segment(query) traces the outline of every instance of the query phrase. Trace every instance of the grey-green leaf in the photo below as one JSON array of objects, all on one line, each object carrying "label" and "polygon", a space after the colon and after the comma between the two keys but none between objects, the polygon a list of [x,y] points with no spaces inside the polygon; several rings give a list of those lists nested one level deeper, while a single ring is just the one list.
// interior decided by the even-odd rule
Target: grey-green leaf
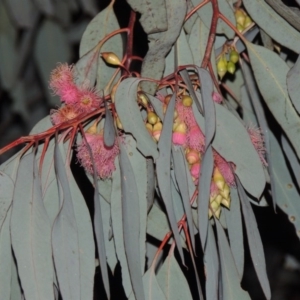
[{"label": "grey-green leaf", "polygon": [[291,176],[289,168],[286,162],[280,146],[273,134],[270,134],[270,142],[272,150],[271,154],[271,158],[273,163],[273,167],[271,171],[273,172],[274,179],[275,183],[274,190],[277,195],[277,204],[288,216],[289,220],[294,226],[297,234],[300,239],[300,204],[298,200],[300,196],[298,190],[294,184],[293,180]]},{"label": "grey-green leaf", "polygon": [[173,250],[171,251],[165,260],[157,275],[157,279],[160,286],[165,295],[166,299],[170,300],[174,300],[187,299],[185,300],[193,299],[188,283],[183,273],[183,272],[174,256]]},{"label": "grey-green leaf", "polygon": [[105,146],[109,148],[113,146],[115,141],[115,131],[114,122],[111,111],[108,109],[107,104],[105,101],[105,114],[104,133],[104,142]]},{"label": "grey-green leaf", "polygon": [[157,145],[149,134],[146,128],[137,103],[137,89],[139,82],[140,84],[141,79],[132,78],[128,78],[121,82],[116,92],[115,97],[115,104],[118,115],[123,126],[125,131],[131,133],[136,140],[138,148],[144,156],[152,156],[155,160],[158,156]]},{"label": "grey-green leaf", "polygon": [[298,56],[298,58],[295,64],[289,71],[287,74],[287,87],[290,98],[292,102],[298,113],[300,113],[300,101],[299,97],[300,91],[300,79],[299,81],[300,75],[300,56]]},{"label": "grey-green leaf", "polygon": [[80,275],[78,230],[76,222],[71,192],[67,175],[59,144],[56,143],[55,148],[54,157],[55,173],[56,171],[58,189],[60,204],[60,211],[54,222],[52,230],[52,240],[53,254],[56,272],[61,293],[63,298],[75,300],[79,300],[81,295],[80,286]]},{"label": "grey-green leaf", "polygon": [[53,299],[54,296],[52,283],[54,274],[52,261],[51,240],[51,229],[50,224],[42,199],[42,192],[37,167],[35,163],[35,157],[34,152],[22,157],[19,167],[16,180],[13,201],[11,220],[11,234],[12,244],[17,262],[18,266],[18,271],[25,297],[29,299]]},{"label": "grey-green leaf", "polygon": [[[148,35],[149,45],[149,49],[143,61],[142,67],[141,76],[147,78],[152,78],[158,80],[162,77],[165,66],[165,57],[172,47],[180,33],[181,27],[183,23],[187,8],[186,1],[180,0],[166,0],[167,17],[168,25],[168,30],[163,32],[150,34]],[[154,94],[156,90],[156,84],[152,82],[146,82],[141,85],[144,91],[150,94]]]},{"label": "grey-green leaf", "polygon": [[144,1],[144,2],[137,0],[127,0],[127,1],[134,11],[138,11],[141,15],[140,22],[146,34],[156,33],[164,31],[168,29],[167,16],[167,12],[166,7],[165,0],[160,0]]},{"label": "grey-green leaf", "polygon": [[249,294],[241,288],[239,275],[236,268],[228,242],[227,238],[225,234],[224,230],[219,222],[217,220],[216,225],[218,237],[218,244],[219,252],[221,267],[222,289],[222,295],[224,300],[250,300]]},{"label": "grey-green leaf", "polygon": [[290,25],[280,16],[263,0],[243,0],[243,3],[247,11],[251,17],[258,25],[262,29],[275,40],[286,47],[298,53],[300,52],[300,33]]},{"label": "grey-green leaf", "polygon": [[248,240],[249,247],[250,249],[250,253],[257,276],[259,280],[263,291],[267,299],[271,299],[271,294],[269,282],[267,275],[264,251],[260,235],[257,226],[256,220],[250,203],[248,200],[246,193],[239,180],[236,176],[236,182],[239,195],[241,203],[245,224]]},{"label": "grey-green leaf", "polygon": [[183,253],[181,245],[173,204],[172,198],[171,187],[171,177],[170,173],[171,155],[172,135],[173,117],[175,106],[175,102],[176,94],[173,94],[168,105],[163,124],[163,128],[161,134],[158,144],[160,154],[156,162],[156,166],[158,186],[160,191],[161,196],[166,207],[168,217],[180,256],[183,262]]},{"label": "grey-green leaf", "polygon": [[244,269],[244,249],[243,228],[240,204],[236,188],[231,188],[230,191],[231,202],[230,206],[230,210],[223,208],[221,213],[224,213],[226,217],[227,228],[230,244],[230,246],[238,273],[241,280],[243,275]]},{"label": "grey-green leaf", "polygon": [[1,190],[0,199],[0,231],[2,226],[2,225],[7,215],[7,213],[11,205],[13,197],[14,187],[14,183],[10,177],[6,174],[0,171],[0,192]]},{"label": "grey-green leaf", "polygon": [[119,160],[120,159],[116,158],[115,163],[116,169],[113,173],[112,182],[111,205],[111,213],[113,234],[115,242],[116,251],[117,257],[119,261],[121,266],[122,278],[122,283],[126,295],[128,298],[131,292],[132,292],[132,288],[127,259],[125,254],[124,239],[122,219],[122,210],[121,187],[121,177],[119,164]]},{"label": "grey-green leaf", "polygon": [[300,156],[300,139],[298,139],[300,127],[300,119],[289,98],[286,83],[286,77],[289,69],[285,62],[275,53],[263,47],[248,43],[247,42],[247,47],[249,54],[254,75],[260,91],[268,107],[279,124],[285,132],[290,141],[294,147],[298,156]]},{"label": "grey-green leaf", "polygon": [[122,207],[123,228],[125,252],[126,254],[131,280],[134,293],[137,299],[145,300],[142,281],[142,272],[140,254],[140,244],[139,240],[140,232],[140,221],[139,196],[134,173],[129,159],[124,146],[121,141],[119,144],[120,150],[120,165],[121,173]]}]

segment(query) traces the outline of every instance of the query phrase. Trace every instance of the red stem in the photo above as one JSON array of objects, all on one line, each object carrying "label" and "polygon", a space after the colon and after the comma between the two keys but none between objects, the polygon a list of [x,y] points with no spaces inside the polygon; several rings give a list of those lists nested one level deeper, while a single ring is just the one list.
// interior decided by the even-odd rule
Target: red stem
[{"label": "red stem", "polygon": [[127,69],[129,69],[131,63],[133,51],[133,31],[136,19],[136,14],[132,9],[131,12],[128,27],[127,42],[126,51],[126,55],[128,58],[125,63],[126,70]]}]

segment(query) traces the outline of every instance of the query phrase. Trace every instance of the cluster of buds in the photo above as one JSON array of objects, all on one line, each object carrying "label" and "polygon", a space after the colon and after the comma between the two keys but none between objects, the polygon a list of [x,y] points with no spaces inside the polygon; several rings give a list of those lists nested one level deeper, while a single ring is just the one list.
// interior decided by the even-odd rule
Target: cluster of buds
[{"label": "cluster of buds", "polygon": [[250,26],[253,22],[252,20],[247,13],[243,10],[239,8],[237,9],[236,9],[235,13],[236,25],[237,23],[236,27],[239,32],[242,32]]},{"label": "cluster of buds", "polygon": [[51,72],[50,79],[50,87],[53,91],[54,94],[59,96],[61,101],[64,105],[56,110],[51,110],[51,122],[55,125],[65,122],[72,119],[76,117],[82,113],[88,113],[94,110],[100,106],[101,100],[99,96],[94,89],[89,87],[85,85],[78,87],[75,83],[75,79],[74,70],[73,66],[69,66],[68,64],[60,64]]},{"label": "cluster of buds", "polygon": [[211,190],[209,206],[209,217],[210,219],[213,215],[217,218],[221,217],[220,216],[221,210],[221,204],[227,208],[228,208],[229,210],[231,201],[230,194],[230,188],[228,184],[226,182],[218,167],[216,165],[213,172],[212,184],[211,185]]},{"label": "cluster of buds", "polygon": [[148,110],[146,127],[149,133],[153,138],[156,142],[158,142],[161,134],[162,126],[161,120],[159,118],[154,112]]},{"label": "cluster of buds", "polygon": [[227,72],[231,74],[234,74],[236,70],[236,64],[239,60],[239,53],[234,49],[230,49],[229,56],[229,60],[226,59],[226,57],[225,53],[222,54],[219,59],[217,63],[217,71],[220,78],[222,79]]}]

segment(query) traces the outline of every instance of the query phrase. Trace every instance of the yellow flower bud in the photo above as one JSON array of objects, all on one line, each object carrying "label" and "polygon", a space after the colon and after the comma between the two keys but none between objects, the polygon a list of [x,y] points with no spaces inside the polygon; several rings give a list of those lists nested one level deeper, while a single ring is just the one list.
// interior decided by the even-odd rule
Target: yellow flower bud
[{"label": "yellow flower bud", "polygon": [[186,95],[185,94],[182,98],[182,104],[186,107],[190,107],[192,105],[193,101],[193,100],[190,96]]},{"label": "yellow flower bud", "polygon": [[221,57],[218,62],[217,65],[217,71],[220,78],[222,79],[225,74],[226,74],[227,70],[227,62],[225,58],[226,57]]},{"label": "yellow flower bud", "polygon": [[244,31],[244,26],[243,26],[239,24],[236,25],[237,30],[241,33]]},{"label": "yellow flower bud", "polygon": [[189,164],[191,164],[191,165],[196,163],[200,161],[200,153],[195,150],[190,150],[190,151],[186,153],[186,158]]},{"label": "yellow flower bud", "polygon": [[146,127],[148,131],[150,134],[151,136],[153,131],[153,126],[149,123],[146,123]]},{"label": "yellow flower bud", "polygon": [[236,50],[232,50],[230,53],[230,61],[234,63],[234,64],[238,62],[239,60],[239,54]]},{"label": "yellow flower bud", "polygon": [[172,131],[177,132],[185,134],[187,130],[187,127],[185,123],[181,122],[175,129],[175,130]]},{"label": "yellow flower bud", "polygon": [[121,65],[121,62],[117,56],[112,52],[102,52],[101,55],[105,62],[109,64],[118,66]]},{"label": "yellow flower bud", "polygon": [[251,18],[248,16],[246,16],[244,24],[244,28],[246,28],[250,26],[253,22]]},{"label": "yellow flower bud", "polygon": [[153,125],[156,124],[158,120],[158,116],[153,112],[149,112],[147,116],[147,119],[149,123]]},{"label": "yellow flower bud", "polygon": [[236,69],[236,68],[235,64],[231,61],[229,61],[227,65],[227,70],[230,74],[234,74]]},{"label": "yellow flower bud", "polygon": [[244,24],[246,16],[244,12],[242,10],[238,9],[235,12],[235,17],[237,24],[238,24],[244,27]]},{"label": "yellow flower bud", "polygon": [[213,180],[219,189],[219,190],[223,190],[223,189],[225,185],[225,180],[223,176],[220,172],[218,168],[216,166],[214,169],[213,176]]},{"label": "yellow flower bud", "polygon": [[97,126],[98,122],[96,120],[86,131],[86,133],[91,134],[96,134],[98,130],[97,131]]},{"label": "yellow flower bud", "polygon": [[116,125],[119,129],[123,130],[124,129],[122,124],[118,116],[116,119]]},{"label": "yellow flower bud", "polygon": [[138,96],[139,99],[141,104],[145,107],[147,108],[148,107],[148,103],[149,101],[147,96],[143,93],[139,93]]}]

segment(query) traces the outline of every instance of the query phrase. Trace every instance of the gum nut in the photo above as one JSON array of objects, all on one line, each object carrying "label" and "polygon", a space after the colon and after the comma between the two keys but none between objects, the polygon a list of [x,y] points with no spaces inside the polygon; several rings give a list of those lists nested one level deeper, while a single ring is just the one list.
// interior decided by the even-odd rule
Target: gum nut
[{"label": "gum nut", "polygon": [[148,131],[150,134],[151,136],[153,131],[153,126],[149,123],[146,123],[146,127]]},{"label": "gum nut", "polygon": [[109,64],[119,66],[117,65],[121,65],[121,62],[117,56],[112,52],[102,52],[101,55],[105,62],[107,62]]},{"label": "gum nut", "polygon": [[230,53],[230,61],[234,63],[237,63],[239,60],[239,55],[237,51],[236,50],[232,50]]},{"label": "gum nut", "polygon": [[157,123],[153,125],[153,131],[161,131],[163,126],[161,122],[158,121]]},{"label": "gum nut", "polygon": [[183,133],[185,134],[187,130],[187,125],[186,127],[185,123],[181,122],[175,129],[174,132],[178,132]]},{"label": "gum nut", "polygon": [[153,112],[149,112],[147,116],[147,119],[149,123],[153,125],[156,124],[158,120],[158,116]]},{"label": "gum nut", "polygon": [[192,164],[190,165],[197,163],[200,159],[200,157],[199,152],[198,152],[194,150],[190,150],[186,155],[186,158],[189,164]]},{"label": "gum nut", "polygon": [[235,64],[231,61],[229,61],[227,66],[227,70],[230,74],[234,74],[236,70],[236,68]]},{"label": "gum nut", "polygon": [[192,105],[193,101],[191,97],[187,95],[184,95],[182,98],[182,104],[186,107],[190,107]]},{"label": "gum nut", "polygon": [[148,101],[149,101],[147,96],[145,94],[141,93],[140,94],[139,92],[138,97],[140,101],[144,107],[148,107]]}]

